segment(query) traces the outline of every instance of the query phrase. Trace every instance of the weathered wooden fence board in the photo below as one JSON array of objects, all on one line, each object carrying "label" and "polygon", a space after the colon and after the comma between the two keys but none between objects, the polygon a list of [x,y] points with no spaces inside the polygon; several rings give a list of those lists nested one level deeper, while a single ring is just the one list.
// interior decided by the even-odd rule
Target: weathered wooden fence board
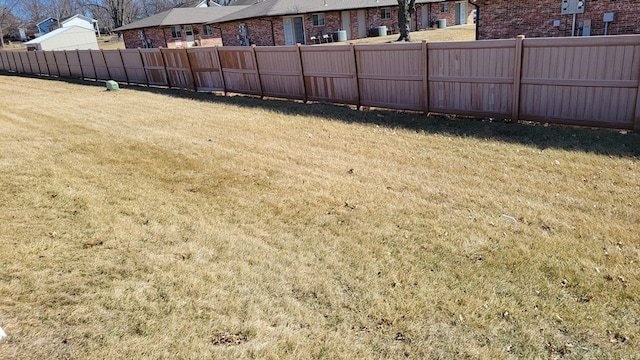
[{"label": "weathered wooden fence board", "polygon": [[218,52],[226,89],[226,91],[255,95],[262,95],[262,91],[260,81],[257,65],[255,58],[253,47],[239,47],[222,47],[218,48]]},{"label": "weathered wooden fence board", "polygon": [[16,69],[16,72],[21,73],[25,73],[24,69],[20,56],[21,55],[17,52],[12,52],[13,58],[14,56],[14,61]]},{"label": "weathered wooden fence board", "polygon": [[0,54],[0,69],[5,71],[9,70],[7,65],[5,64],[7,63],[6,56],[7,56],[5,51],[1,51]]},{"label": "weathered wooden fence board", "polygon": [[82,72],[84,77],[90,79],[97,79],[96,71],[94,67],[92,58],[90,50],[78,50],[77,52]]},{"label": "weathered wooden fence board", "polygon": [[634,128],[634,114],[638,111],[636,102],[640,83],[640,36],[617,36],[602,38],[580,39],[524,39],[521,86],[521,118],[528,120],[609,127]]},{"label": "weathered wooden fence board", "polygon": [[27,53],[27,57],[31,67],[32,73],[33,74],[42,74],[42,73],[39,66],[37,56],[35,51],[28,51]]},{"label": "weathered wooden fence board", "polygon": [[167,77],[167,73],[165,67],[163,58],[160,49],[140,49],[141,54],[147,79],[149,85],[167,86],[169,85]]},{"label": "weathered wooden fence board", "polygon": [[110,80],[110,71],[104,58],[103,51],[99,50],[89,50],[91,55],[92,60],[93,62],[96,75],[96,80]]},{"label": "weathered wooden fence board", "polygon": [[60,72],[59,74],[58,64],[57,64],[55,55],[53,51],[44,51],[45,58],[48,65],[49,73],[49,75],[54,76],[59,76]]},{"label": "weathered wooden fence board", "polygon": [[306,46],[301,48],[301,57],[306,91],[308,100],[359,105],[359,96],[356,69],[355,53],[352,45],[332,45],[319,47],[311,46]]},{"label": "weathered wooden fence board", "polygon": [[69,67],[70,76],[74,78],[83,78],[83,74],[77,49],[75,50],[67,50],[66,53],[67,62]]},{"label": "weathered wooden fence board", "polygon": [[173,88],[190,89],[195,89],[194,83],[188,56],[186,49],[161,49],[168,78],[169,86]]},{"label": "weathered wooden fence board", "polygon": [[49,66],[45,52],[41,51],[35,51],[38,64],[42,74],[47,75],[51,75],[51,73],[49,69],[50,64]]},{"label": "weathered wooden fence board", "polygon": [[195,86],[198,91],[225,91],[225,87],[221,71],[220,63],[218,55],[217,48],[191,48],[187,50],[194,77]]},{"label": "weathered wooden fence board", "polygon": [[56,61],[58,72],[57,76],[69,78],[70,76],[70,72],[66,56],[65,51],[61,50],[59,51],[53,51],[54,56]]},{"label": "weathered wooden fence board", "polygon": [[139,49],[120,49],[120,53],[124,67],[125,68],[129,84],[147,84],[147,79],[141,55]]},{"label": "weathered wooden fence board", "polygon": [[255,47],[255,53],[259,69],[260,81],[262,85],[263,96],[268,96],[292,99],[299,99],[306,100],[299,48],[298,46],[280,46],[276,47]]},{"label": "weathered wooden fence board", "polygon": [[124,66],[122,58],[118,49],[112,50],[104,50],[103,54],[106,65],[109,71],[109,76],[111,80],[123,82],[128,82],[127,72]]},{"label": "weathered wooden fence board", "polygon": [[433,112],[450,113],[496,117],[511,118],[512,111],[516,40],[496,40],[484,42],[461,42],[433,43],[428,45],[429,110]]},{"label": "weathered wooden fence board", "polygon": [[15,53],[19,56],[19,61],[22,65],[22,71],[25,73],[29,74],[33,74],[30,63],[29,62],[27,53],[23,51]]},{"label": "weathered wooden fence board", "polygon": [[402,44],[356,45],[355,49],[357,62],[358,78],[361,105],[395,109],[414,110],[427,110],[426,77],[426,43],[408,43]]}]

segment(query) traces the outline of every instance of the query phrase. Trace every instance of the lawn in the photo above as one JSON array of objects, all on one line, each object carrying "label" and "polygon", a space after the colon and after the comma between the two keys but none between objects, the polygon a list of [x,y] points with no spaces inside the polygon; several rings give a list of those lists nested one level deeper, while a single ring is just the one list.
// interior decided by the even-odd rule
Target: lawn
[{"label": "lawn", "polygon": [[380,111],[357,111],[348,107],[126,86],[118,91],[106,92],[103,83],[39,79],[0,73],[0,301],[0,325],[9,336],[0,342],[1,359],[139,359],[270,358],[365,359],[398,358],[482,359],[561,358],[634,358],[640,345],[640,136],[625,132],[426,116],[421,114]]}]

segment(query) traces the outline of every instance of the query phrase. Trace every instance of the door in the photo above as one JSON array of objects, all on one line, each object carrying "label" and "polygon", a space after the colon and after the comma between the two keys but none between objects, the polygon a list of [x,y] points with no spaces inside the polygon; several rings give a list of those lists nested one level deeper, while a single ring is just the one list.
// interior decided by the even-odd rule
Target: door
[{"label": "door", "polygon": [[358,10],[357,14],[358,28],[358,38],[366,38],[367,36],[367,26],[366,21],[365,10]]},{"label": "door", "polygon": [[190,25],[184,25],[184,31],[186,39],[187,45],[189,47],[190,47],[194,46],[195,42],[195,40],[192,26]]},{"label": "door", "polygon": [[460,25],[468,23],[466,22],[467,18],[466,3],[462,2],[460,2],[455,4],[455,25]]},{"label": "door", "polygon": [[291,17],[283,19],[284,25],[285,45],[295,45],[296,43],[305,44],[305,35],[302,17]]},{"label": "door", "polygon": [[426,5],[422,5],[424,6],[421,6],[421,21],[422,29],[427,29],[430,27],[429,20],[430,20],[428,14],[428,8]]},{"label": "door", "polygon": [[342,11],[341,16],[341,30],[345,30],[346,31],[347,39],[348,40],[352,39],[351,34],[351,24],[350,19],[351,21],[351,16],[350,11]]}]

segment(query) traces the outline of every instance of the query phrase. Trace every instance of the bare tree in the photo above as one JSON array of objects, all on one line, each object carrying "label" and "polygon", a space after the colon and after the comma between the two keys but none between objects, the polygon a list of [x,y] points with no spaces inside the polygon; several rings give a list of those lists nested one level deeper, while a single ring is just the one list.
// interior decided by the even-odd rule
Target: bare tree
[{"label": "bare tree", "polygon": [[398,24],[400,35],[397,41],[410,41],[410,22],[412,17],[415,12],[415,0],[398,0],[399,9],[398,12]]},{"label": "bare tree", "polygon": [[20,0],[0,0],[0,43],[2,48],[4,49],[4,37],[5,31],[10,29],[16,27],[18,20],[13,14],[13,12]]},{"label": "bare tree", "polygon": [[103,20],[103,24],[112,29],[132,22],[138,19],[141,12],[140,2],[137,0],[89,0],[84,2],[85,8],[92,14],[95,19]]},{"label": "bare tree", "polygon": [[23,0],[21,6],[21,11],[22,17],[26,20],[36,23],[49,14],[48,3],[43,0]]}]

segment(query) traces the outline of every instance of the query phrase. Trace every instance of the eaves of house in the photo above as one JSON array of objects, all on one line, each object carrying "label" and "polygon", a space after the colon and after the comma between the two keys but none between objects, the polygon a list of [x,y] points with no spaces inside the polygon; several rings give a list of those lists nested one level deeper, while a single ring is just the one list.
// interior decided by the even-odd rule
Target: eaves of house
[{"label": "eaves of house", "polygon": [[[262,0],[241,10],[207,23],[215,23],[219,23],[265,17],[284,16],[334,11],[340,11],[373,8],[398,6],[397,0],[316,0],[310,1],[288,0]],[[437,3],[445,0],[416,0],[416,4],[433,3]]]},{"label": "eaves of house", "polygon": [[153,27],[192,24],[198,24],[214,22],[219,18],[224,17],[232,13],[243,10],[249,6],[231,6],[217,7],[193,8],[174,8],[151,16],[114,29],[114,31],[121,31]]}]

